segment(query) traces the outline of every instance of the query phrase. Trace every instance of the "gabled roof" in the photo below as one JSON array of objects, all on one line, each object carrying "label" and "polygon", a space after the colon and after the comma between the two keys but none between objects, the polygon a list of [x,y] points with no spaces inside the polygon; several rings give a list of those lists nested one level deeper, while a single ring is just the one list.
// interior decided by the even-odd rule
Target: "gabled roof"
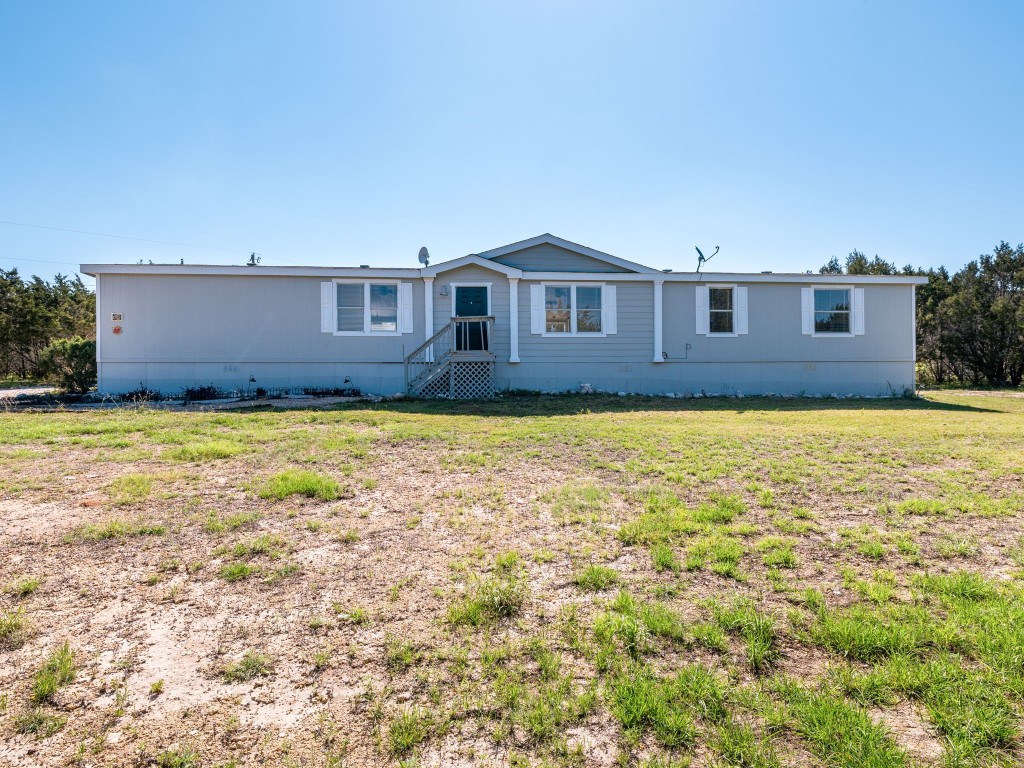
[{"label": "gabled roof", "polygon": [[495,262],[488,261],[475,254],[469,255],[424,268],[419,273],[424,277],[432,277],[438,274],[469,265],[474,265],[503,274],[507,277],[521,277],[523,273],[520,269]]},{"label": "gabled roof", "polygon": [[554,246],[637,273],[657,273],[661,271],[635,262],[630,261],[572,242],[545,232],[545,234],[480,253],[479,257],[486,260],[491,260],[512,253],[545,244]]}]

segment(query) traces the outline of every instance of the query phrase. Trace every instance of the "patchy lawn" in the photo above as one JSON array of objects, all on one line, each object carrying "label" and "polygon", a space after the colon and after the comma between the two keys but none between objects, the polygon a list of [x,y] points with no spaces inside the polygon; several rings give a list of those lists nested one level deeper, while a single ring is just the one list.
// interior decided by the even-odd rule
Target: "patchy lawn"
[{"label": "patchy lawn", "polygon": [[110,411],[0,414],[0,763],[16,765],[219,766],[745,766],[1009,766],[1022,764],[1024,682],[1024,398],[940,393],[921,401],[665,400],[602,397],[512,398],[491,404],[399,403],[285,411],[174,411],[128,408]]}]

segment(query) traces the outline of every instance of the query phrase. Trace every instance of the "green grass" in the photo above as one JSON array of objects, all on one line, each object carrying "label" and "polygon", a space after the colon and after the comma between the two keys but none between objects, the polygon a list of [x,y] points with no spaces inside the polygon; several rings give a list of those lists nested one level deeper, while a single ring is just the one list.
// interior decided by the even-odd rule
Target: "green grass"
[{"label": "green grass", "polygon": [[146,474],[128,474],[113,481],[107,487],[107,492],[113,502],[119,506],[127,506],[136,505],[146,500],[151,494],[154,482],[154,477]]},{"label": "green grass", "polygon": [[201,463],[233,457],[244,450],[243,446],[227,441],[212,441],[204,443],[196,443],[171,449],[165,452],[162,457],[174,462],[193,463]]},{"label": "green grass", "polygon": [[864,709],[827,693],[807,690],[795,683],[781,680],[775,687],[788,706],[788,724],[807,744],[811,751],[828,766],[839,768],[901,768],[911,765],[904,752],[895,742],[883,726],[875,723]]},{"label": "green grass", "polygon": [[90,524],[76,528],[67,539],[73,541],[94,542],[115,539],[124,539],[143,536],[163,536],[167,531],[166,525],[138,518],[133,520],[117,519],[100,524]]},{"label": "green grass", "polygon": [[[364,688],[345,715],[344,739],[326,716],[310,728],[313,762],[352,761],[345,739],[366,746],[359,759],[413,765],[444,748],[464,759],[523,766],[583,766],[593,757],[575,738],[582,731],[618,765],[771,768],[792,764],[918,768],[901,749],[926,728],[936,767],[1018,765],[1024,746],[1024,545],[1024,399],[943,392],[926,400],[655,399],[601,397],[508,397],[485,403],[392,402],[291,410],[175,413],[146,408],[109,412],[0,413],[0,494],[32,504],[56,502],[75,510],[83,489],[61,478],[96,471],[95,487],[131,510],[112,522],[81,527],[69,540],[132,539],[132,561],[92,559],[135,600],[161,600],[169,590],[145,588],[145,575],[195,591],[240,596],[258,578],[263,606],[297,632],[246,624],[224,641],[253,643],[269,629],[283,661],[277,685],[305,685],[316,699],[345,675]],[[94,602],[92,587],[73,585],[32,564],[48,562],[39,544],[27,540],[0,593],[0,652],[40,664],[66,601]],[[68,723],[76,738],[88,728],[57,694],[41,704],[12,688],[7,728],[41,736]],[[272,670],[268,657],[229,663],[229,675],[257,682]],[[182,469],[106,480],[140,460],[193,464]],[[193,744],[181,723],[139,753],[154,764],[167,744]],[[267,759],[305,761],[306,749],[289,730]],[[61,548],[61,557],[90,560],[108,547]],[[37,593],[14,579],[24,572],[47,578]],[[411,472],[409,485],[394,483],[396,461]],[[309,506],[303,499],[349,498],[352,502]],[[92,650],[77,661],[92,675]],[[188,610],[160,602],[148,610]],[[183,565],[215,561],[206,571]]]},{"label": "green grass", "polygon": [[448,620],[451,624],[477,627],[517,616],[521,611],[529,592],[526,582],[518,572],[509,573],[500,571],[485,577],[473,577],[465,594],[448,608]]},{"label": "green grass", "polygon": [[74,655],[70,648],[69,644],[66,640],[63,645],[52,652],[37,672],[33,681],[31,698],[33,703],[37,705],[51,702],[60,689],[74,681],[76,674]]},{"label": "green grass", "polygon": [[203,526],[205,531],[209,533],[221,533],[234,531],[244,527],[253,525],[260,520],[262,516],[259,512],[253,511],[241,512],[224,515],[220,515],[212,511],[208,514]]},{"label": "green grass", "polygon": [[67,723],[67,717],[49,713],[44,707],[37,706],[22,713],[14,718],[14,726],[16,731],[23,734],[30,734],[40,739],[49,737],[60,731]]},{"label": "green grass", "polygon": [[178,749],[168,750],[161,752],[156,756],[155,765],[159,768],[199,768],[201,763],[199,754],[189,748],[176,748]]},{"label": "green grass", "polygon": [[397,713],[388,728],[388,742],[391,752],[396,755],[404,755],[422,742],[428,737],[432,723],[432,716],[428,710],[421,708],[407,708]]},{"label": "green grass", "polygon": [[269,656],[251,651],[247,651],[239,661],[229,663],[222,668],[221,675],[227,682],[245,682],[271,675],[274,667]]},{"label": "green grass", "polygon": [[9,610],[0,610],[0,650],[7,650],[19,648],[24,644],[29,634],[30,623],[23,607]]},{"label": "green grass", "polygon": [[334,479],[306,470],[287,470],[270,477],[259,491],[259,497],[266,499],[271,499],[280,501],[295,495],[326,501],[331,501],[340,498],[342,491],[340,484]]},{"label": "green grass", "polygon": [[591,565],[574,574],[572,581],[576,586],[586,591],[603,591],[619,583],[620,577],[617,571],[608,567],[597,565]]},{"label": "green grass", "polygon": [[749,599],[738,599],[729,604],[712,603],[711,608],[715,622],[725,631],[738,634],[744,642],[747,661],[755,672],[761,672],[768,668],[778,656],[778,635],[773,617],[761,610]]},{"label": "green grass", "polygon": [[42,582],[40,578],[32,576],[24,576],[8,584],[5,590],[7,593],[16,599],[22,599],[31,595],[41,586]]},{"label": "green grass", "polygon": [[223,565],[218,571],[218,576],[223,579],[230,582],[241,581],[247,579],[252,576],[261,573],[261,569],[246,562],[234,562]]}]

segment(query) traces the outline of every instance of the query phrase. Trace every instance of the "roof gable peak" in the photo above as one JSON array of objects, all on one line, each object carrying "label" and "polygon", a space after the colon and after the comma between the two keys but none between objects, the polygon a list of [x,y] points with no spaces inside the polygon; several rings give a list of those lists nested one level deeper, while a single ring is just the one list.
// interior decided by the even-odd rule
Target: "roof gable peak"
[{"label": "roof gable peak", "polygon": [[540,235],[476,254],[481,258],[489,261],[515,252],[541,245],[552,245],[635,273],[655,273],[660,271],[644,265],[614,256],[610,254],[587,247],[554,235],[550,233],[545,233]]}]

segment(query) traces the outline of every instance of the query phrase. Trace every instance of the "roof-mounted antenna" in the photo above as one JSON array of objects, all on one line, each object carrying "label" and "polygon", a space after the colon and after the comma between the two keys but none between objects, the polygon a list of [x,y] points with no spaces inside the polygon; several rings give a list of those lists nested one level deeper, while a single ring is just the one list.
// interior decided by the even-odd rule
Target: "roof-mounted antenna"
[{"label": "roof-mounted antenna", "polygon": [[696,271],[699,275],[701,273],[701,269],[704,264],[712,259],[719,251],[721,247],[716,246],[715,250],[710,257],[705,257],[700,248],[695,246],[695,249],[698,254],[698,263]]},{"label": "roof-mounted antenna", "polygon": [[419,249],[418,258],[419,262],[426,267],[429,265],[429,259],[430,257],[428,249],[424,246]]},{"label": "roof-mounted antenna", "polygon": [[249,259],[247,263],[248,266],[254,266],[258,265],[261,261],[260,255],[255,252],[252,252]]}]

